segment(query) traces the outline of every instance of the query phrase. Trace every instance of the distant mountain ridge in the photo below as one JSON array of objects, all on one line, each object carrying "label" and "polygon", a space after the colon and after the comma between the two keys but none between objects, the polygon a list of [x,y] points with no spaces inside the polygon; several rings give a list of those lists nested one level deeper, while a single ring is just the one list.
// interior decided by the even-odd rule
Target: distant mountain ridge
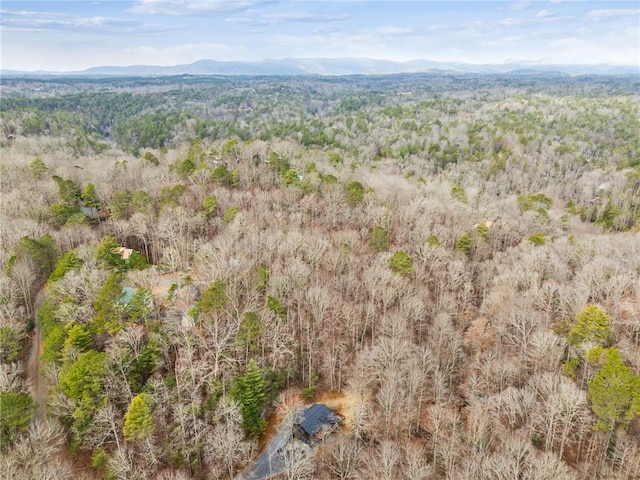
[{"label": "distant mountain ridge", "polygon": [[437,72],[462,74],[466,73],[489,74],[512,73],[555,72],[567,74],[601,74],[605,75],[628,74],[640,74],[640,68],[636,65],[623,66],[602,64],[594,65],[553,65],[514,61],[501,64],[472,64],[457,62],[440,62],[425,60],[416,60],[405,62],[399,62],[366,58],[299,58],[269,59],[258,61],[220,61],[205,59],[188,64],[169,66],[107,66],[93,67],[82,71],[64,72],[41,71],[31,72],[2,70],[0,74],[5,77],[54,75],[59,76],[91,76],[100,77],[119,76],[132,77],[190,75],[234,75],[251,76],[274,75],[360,75]]}]

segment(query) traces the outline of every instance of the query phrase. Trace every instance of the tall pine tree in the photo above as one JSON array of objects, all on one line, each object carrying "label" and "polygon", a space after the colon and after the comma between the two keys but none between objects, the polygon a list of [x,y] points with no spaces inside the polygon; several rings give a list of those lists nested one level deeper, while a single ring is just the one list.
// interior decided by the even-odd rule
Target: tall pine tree
[{"label": "tall pine tree", "polygon": [[148,398],[146,394],[142,393],[133,398],[125,415],[123,430],[124,436],[127,441],[143,440],[153,433],[155,428],[152,417]]},{"label": "tall pine tree", "polygon": [[592,342],[604,345],[610,341],[613,334],[610,325],[610,316],[596,305],[587,305],[576,317],[576,322],[569,334],[569,342],[573,345],[578,345],[584,342]]},{"label": "tall pine tree", "polygon": [[613,430],[620,426],[626,428],[634,418],[640,417],[640,377],[634,375],[631,369],[626,366],[621,353],[616,348],[607,348],[595,347],[588,354],[589,359],[602,366],[595,374],[589,384],[588,394],[592,409],[599,419],[594,428],[598,430]]},{"label": "tall pine tree", "polygon": [[263,373],[255,361],[251,359],[248,364],[246,373],[236,378],[235,384],[233,390],[233,395],[240,405],[240,409],[243,419],[243,428],[253,437],[259,436],[264,430],[266,423],[263,417],[266,395],[266,384]]}]

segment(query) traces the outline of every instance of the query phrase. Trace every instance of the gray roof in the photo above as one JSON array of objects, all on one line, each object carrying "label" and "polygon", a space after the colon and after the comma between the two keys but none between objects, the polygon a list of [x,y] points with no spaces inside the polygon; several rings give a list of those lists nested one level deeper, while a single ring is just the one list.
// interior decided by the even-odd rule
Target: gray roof
[{"label": "gray roof", "polygon": [[124,286],[122,290],[122,294],[118,301],[120,303],[127,305],[130,303],[137,290],[136,288]]},{"label": "gray roof", "polygon": [[333,411],[323,404],[314,404],[300,414],[296,420],[296,425],[299,425],[304,431],[306,433],[311,436],[316,435],[321,430],[323,426],[332,426],[340,422],[340,420]]},{"label": "gray roof", "polygon": [[99,211],[97,207],[86,207],[82,206],[81,209],[82,213],[87,216],[94,217],[98,217],[99,215]]}]

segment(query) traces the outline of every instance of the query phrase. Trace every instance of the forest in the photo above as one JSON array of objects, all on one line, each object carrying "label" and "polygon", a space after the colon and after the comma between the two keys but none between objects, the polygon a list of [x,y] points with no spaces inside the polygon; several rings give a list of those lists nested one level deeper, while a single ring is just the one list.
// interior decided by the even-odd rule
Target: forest
[{"label": "forest", "polygon": [[293,465],[282,479],[532,480],[635,479],[640,477],[640,83],[637,76],[576,76],[524,72],[506,75],[417,74],[328,77],[267,77],[182,76],[150,78],[2,78],[0,165],[0,470],[11,479],[234,479],[250,466],[283,418],[300,404],[333,403],[345,421],[308,462]]}]

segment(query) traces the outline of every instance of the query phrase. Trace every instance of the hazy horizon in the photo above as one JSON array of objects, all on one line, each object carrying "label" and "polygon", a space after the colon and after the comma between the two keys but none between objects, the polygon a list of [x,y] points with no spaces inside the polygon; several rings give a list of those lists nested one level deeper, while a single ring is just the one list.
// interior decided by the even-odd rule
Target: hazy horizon
[{"label": "hazy horizon", "polygon": [[640,51],[639,9],[636,2],[592,1],[478,1],[456,2],[417,1],[322,1],[306,2],[247,0],[233,2],[213,0],[59,1],[28,1],[3,1],[2,14],[2,70],[74,72],[97,66],[176,66],[203,60],[258,62],[269,59],[304,58],[365,58],[403,62],[414,60],[469,63],[474,65],[519,63],[557,65],[597,65],[638,66]]}]

